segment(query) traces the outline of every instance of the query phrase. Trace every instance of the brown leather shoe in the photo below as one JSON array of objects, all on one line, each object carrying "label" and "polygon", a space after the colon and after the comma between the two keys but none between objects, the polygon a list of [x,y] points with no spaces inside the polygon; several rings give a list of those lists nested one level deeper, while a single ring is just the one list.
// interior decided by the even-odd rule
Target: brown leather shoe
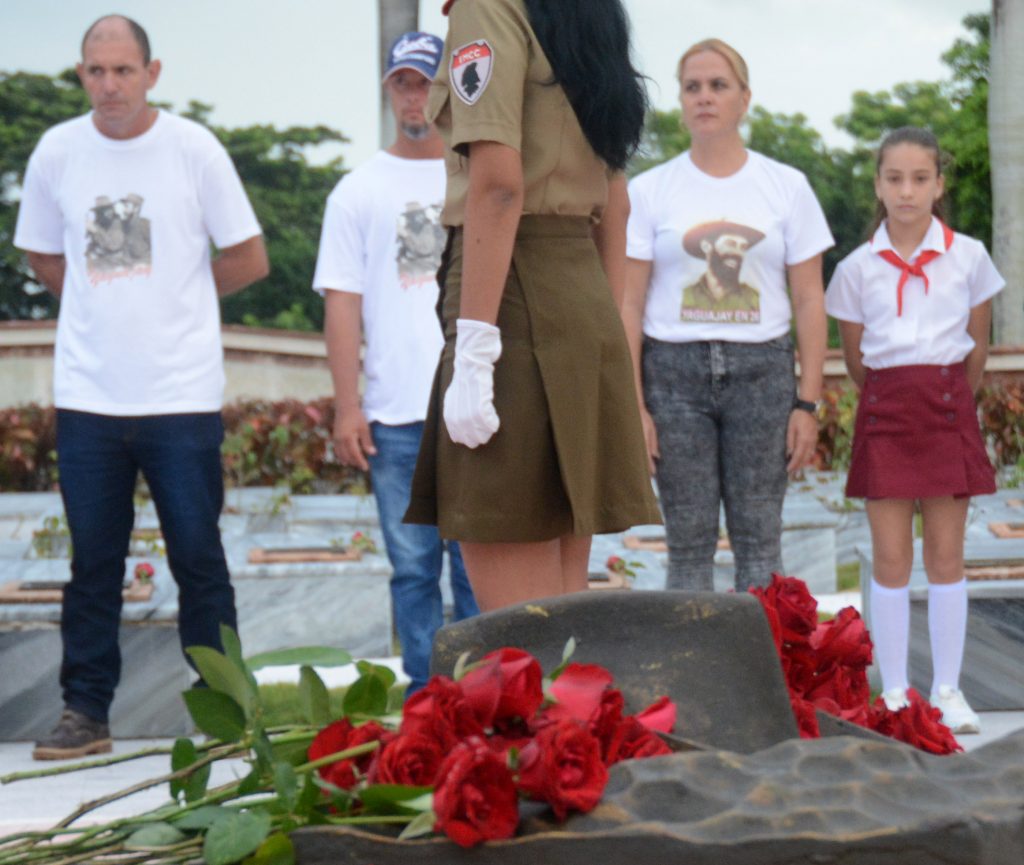
[{"label": "brown leather shoe", "polygon": [[76,758],[92,754],[110,753],[113,749],[108,725],[94,720],[73,709],[65,708],[55,728],[46,736],[37,742],[32,754],[34,760],[56,760]]}]

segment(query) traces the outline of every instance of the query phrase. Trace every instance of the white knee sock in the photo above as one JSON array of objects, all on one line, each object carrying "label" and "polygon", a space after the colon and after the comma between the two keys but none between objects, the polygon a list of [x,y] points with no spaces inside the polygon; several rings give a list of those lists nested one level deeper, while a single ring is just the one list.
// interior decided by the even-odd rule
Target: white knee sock
[{"label": "white knee sock", "polygon": [[940,684],[958,688],[966,634],[968,598],[966,578],[952,584],[929,584],[928,595],[928,621],[933,667],[932,693],[937,692]]},{"label": "white knee sock", "polygon": [[909,605],[909,586],[898,588],[887,588],[872,580],[869,597],[871,628],[870,635],[874,645],[875,657],[881,674],[883,691],[908,687]]}]

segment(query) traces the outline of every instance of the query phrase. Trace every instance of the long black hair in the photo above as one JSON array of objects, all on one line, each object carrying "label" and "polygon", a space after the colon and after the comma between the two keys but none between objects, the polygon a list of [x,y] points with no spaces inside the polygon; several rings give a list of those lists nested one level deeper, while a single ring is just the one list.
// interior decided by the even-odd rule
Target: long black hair
[{"label": "long black hair", "polygon": [[612,168],[622,170],[640,142],[648,103],[641,75],[633,66],[630,55],[629,23],[621,0],[524,0],[532,28],[552,67],[556,81],[562,86],[584,133],[593,150]]}]

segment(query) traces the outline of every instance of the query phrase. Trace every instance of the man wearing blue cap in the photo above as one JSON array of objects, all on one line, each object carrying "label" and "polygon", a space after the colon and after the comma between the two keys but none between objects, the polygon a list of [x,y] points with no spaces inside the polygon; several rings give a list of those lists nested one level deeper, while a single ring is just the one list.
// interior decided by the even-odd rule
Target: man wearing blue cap
[{"label": "man wearing blue cap", "polygon": [[[432,382],[443,340],[435,310],[438,293],[436,275],[445,239],[439,220],[445,189],[442,141],[425,117],[427,95],[443,55],[443,41],[428,33],[410,32],[399,37],[389,50],[383,82],[396,120],[396,141],[341,179],[327,200],[313,287],[325,297],[325,334],[335,393],[334,448],[341,463],[370,471],[386,547],[394,571],[391,582],[393,612],[411,695],[426,683],[434,634],[443,622],[440,582],[444,544],[434,527],[403,524]],[[479,612],[456,543],[448,545],[455,620]],[[364,360],[365,394],[358,392],[360,344],[366,342]]]}]

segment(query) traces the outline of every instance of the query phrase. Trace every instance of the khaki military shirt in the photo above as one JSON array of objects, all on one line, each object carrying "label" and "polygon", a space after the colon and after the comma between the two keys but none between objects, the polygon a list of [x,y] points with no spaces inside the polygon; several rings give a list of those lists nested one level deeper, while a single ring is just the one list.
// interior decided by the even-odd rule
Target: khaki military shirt
[{"label": "khaki military shirt", "polygon": [[524,178],[524,213],[587,216],[599,220],[607,201],[609,169],[588,144],[572,108],[561,87],[555,84],[552,68],[533,32],[522,0],[457,0],[450,8],[445,54],[431,90],[427,112],[446,144],[447,195],[441,221],[448,226],[462,226],[469,178],[468,144],[478,141],[493,141],[512,147],[521,154]]}]

